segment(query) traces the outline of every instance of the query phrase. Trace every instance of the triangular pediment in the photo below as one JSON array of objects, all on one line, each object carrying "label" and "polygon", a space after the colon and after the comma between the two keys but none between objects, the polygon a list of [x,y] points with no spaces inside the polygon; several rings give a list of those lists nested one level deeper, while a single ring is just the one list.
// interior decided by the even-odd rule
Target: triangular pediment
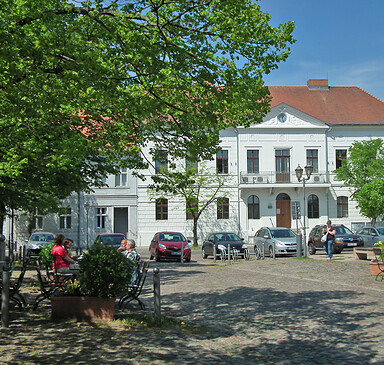
[{"label": "triangular pediment", "polygon": [[277,106],[273,107],[267,115],[263,118],[263,122],[259,124],[252,125],[251,127],[262,128],[280,128],[278,129],[284,128],[293,129],[297,128],[312,129],[322,129],[329,128],[328,124],[308,114],[302,112],[286,104],[282,103]]}]

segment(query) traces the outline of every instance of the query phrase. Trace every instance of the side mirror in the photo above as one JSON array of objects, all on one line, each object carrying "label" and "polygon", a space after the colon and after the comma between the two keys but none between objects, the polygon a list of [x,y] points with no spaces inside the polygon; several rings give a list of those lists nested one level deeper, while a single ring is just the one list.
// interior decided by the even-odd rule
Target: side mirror
[{"label": "side mirror", "polygon": [[188,243],[191,243],[191,240],[187,240]]},{"label": "side mirror", "polygon": [[244,238],[241,238],[241,241],[244,241]]}]

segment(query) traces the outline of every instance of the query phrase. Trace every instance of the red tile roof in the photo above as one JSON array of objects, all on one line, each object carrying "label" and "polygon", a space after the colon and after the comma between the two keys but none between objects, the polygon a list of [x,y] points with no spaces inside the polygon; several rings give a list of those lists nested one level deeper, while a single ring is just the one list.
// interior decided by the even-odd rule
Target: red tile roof
[{"label": "red tile roof", "polygon": [[272,97],[271,107],[275,107],[282,103],[286,104],[305,113],[332,125],[350,124],[355,125],[384,124],[384,103],[358,87],[328,87],[328,80],[308,80],[307,86],[268,86]]}]

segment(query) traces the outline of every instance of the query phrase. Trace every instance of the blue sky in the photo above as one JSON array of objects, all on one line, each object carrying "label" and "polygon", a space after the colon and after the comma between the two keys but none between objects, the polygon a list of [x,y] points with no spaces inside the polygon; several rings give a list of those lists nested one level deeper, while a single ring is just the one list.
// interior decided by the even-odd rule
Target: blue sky
[{"label": "blue sky", "polygon": [[305,86],[308,79],[329,79],[329,86],[358,86],[384,102],[384,0],[261,0],[256,3],[272,16],[271,23],[274,26],[291,20],[295,21],[296,28],[294,32],[294,37],[297,41],[291,48],[291,54],[285,63],[281,63],[278,70],[273,71],[265,77],[265,84],[271,86]]}]

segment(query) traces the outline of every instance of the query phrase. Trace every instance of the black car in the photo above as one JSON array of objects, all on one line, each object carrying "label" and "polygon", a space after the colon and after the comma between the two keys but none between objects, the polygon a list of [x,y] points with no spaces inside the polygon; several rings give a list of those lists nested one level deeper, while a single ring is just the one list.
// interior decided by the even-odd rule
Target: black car
[{"label": "black car", "polygon": [[[341,224],[332,225],[336,232],[335,239],[333,247],[333,253],[337,254],[341,253],[344,248],[360,247],[364,245],[364,241],[360,236],[353,233],[350,229],[345,226]],[[323,232],[327,225],[317,225],[311,229],[308,239],[308,251],[310,255],[315,254],[318,249],[324,249],[324,244],[321,240],[322,235],[323,237]]]},{"label": "black car", "polygon": [[203,242],[202,249],[202,256],[205,260],[209,256],[214,256],[214,244],[216,247],[216,255],[220,255],[221,250],[227,250],[229,244],[231,250],[234,249],[238,250],[240,256],[245,257],[246,253],[244,252],[247,250],[247,246],[244,242],[244,238],[240,238],[237,234],[229,232],[218,232],[209,234]]},{"label": "black car", "polygon": [[94,244],[99,244],[116,248],[120,247],[121,241],[126,238],[124,234],[120,233],[104,233],[106,234],[101,234],[96,237]]}]

